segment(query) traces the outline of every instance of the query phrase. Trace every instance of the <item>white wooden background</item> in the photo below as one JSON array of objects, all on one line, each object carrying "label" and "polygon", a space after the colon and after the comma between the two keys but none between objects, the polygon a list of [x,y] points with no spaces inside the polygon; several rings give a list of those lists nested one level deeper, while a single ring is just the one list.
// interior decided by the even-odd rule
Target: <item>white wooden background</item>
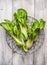
[{"label": "white wooden background", "polygon": [[[7,44],[6,40],[6,36],[5,31],[0,25],[0,65],[47,65],[47,0],[0,0],[0,22],[1,22],[5,19],[7,18],[8,19],[12,20],[12,13],[16,10],[21,7],[25,8],[28,12],[28,15],[32,16],[38,19],[41,18],[42,18],[46,21],[45,34],[45,38],[44,43],[40,49],[34,53],[32,53],[31,55],[23,56],[16,53],[14,54],[13,55],[12,51]],[[13,8],[13,12],[12,10]],[[12,1],[13,1],[13,2],[12,3]],[[12,5],[13,5],[13,6],[12,7]]]}]

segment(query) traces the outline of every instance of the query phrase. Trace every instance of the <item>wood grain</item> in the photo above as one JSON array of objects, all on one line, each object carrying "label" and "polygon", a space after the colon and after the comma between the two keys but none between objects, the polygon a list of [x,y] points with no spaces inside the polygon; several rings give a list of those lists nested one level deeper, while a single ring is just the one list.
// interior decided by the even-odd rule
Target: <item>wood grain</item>
[{"label": "wood grain", "polygon": [[[45,39],[43,44],[39,50],[35,52],[30,55],[22,55],[15,53],[13,55],[13,50],[9,48],[9,46],[7,44],[6,37],[6,33],[4,29],[0,26],[0,65],[47,65],[47,23],[46,21],[45,34]],[[27,10],[28,14],[29,15],[38,19],[41,18],[42,18],[47,21],[47,0],[0,0],[0,22],[1,22],[6,18],[12,20],[12,13],[18,9],[19,8],[23,8]]]},{"label": "wood grain", "polygon": [[[36,57],[36,65],[47,65],[47,49],[46,51],[47,47],[46,49],[47,43],[45,42],[47,42],[46,38],[47,40],[47,33],[46,35],[47,31],[47,22],[46,23],[45,32],[45,39],[42,47],[35,53]],[[45,21],[47,21],[47,13],[46,14],[47,10],[47,3],[46,5],[47,1],[47,0],[35,0],[35,18],[39,19],[42,18],[45,20]]]},{"label": "wood grain", "polygon": [[[0,26],[0,65],[10,65],[12,64],[8,64],[12,62],[10,60],[12,57],[12,51],[8,46],[6,40],[6,34],[3,28]],[[5,0],[0,0],[0,22],[1,22],[5,19],[7,18],[11,20],[12,18],[12,6],[11,1]],[[8,6],[8,4],[9,4],[9,5]],[[10,61],[11,62],[9,62],[9,61]]]}]

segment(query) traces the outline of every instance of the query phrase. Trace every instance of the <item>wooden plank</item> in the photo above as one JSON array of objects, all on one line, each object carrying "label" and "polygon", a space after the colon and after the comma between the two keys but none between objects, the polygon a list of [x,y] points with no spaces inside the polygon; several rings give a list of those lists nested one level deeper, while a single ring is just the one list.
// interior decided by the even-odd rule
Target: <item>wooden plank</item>
[{"label": "wooden plank", "polygon": [[[45,38],[43,46],[36,52],[35,51],[35,56],[36,60],[35,58],[35,64],[33,65],[47,65],[47,23],[46,21],[45,34]],[[47,0],[35,0],[35,18],[40,19],[38,18],[42,18],[47,21]]]},{"label": "wooden plank", "polygon": [[[11,64],[12,62],[11,63],[12,59],[11,61],[12,56],[12,51],[8,46],[6,40],[6,34],[3,28],[0,26],[0,65],[13,65]],[[5,19],[7,18],[11,20],[12,20],[12,4],[11,0],[0,0],[0,22],[1,22]]]}]

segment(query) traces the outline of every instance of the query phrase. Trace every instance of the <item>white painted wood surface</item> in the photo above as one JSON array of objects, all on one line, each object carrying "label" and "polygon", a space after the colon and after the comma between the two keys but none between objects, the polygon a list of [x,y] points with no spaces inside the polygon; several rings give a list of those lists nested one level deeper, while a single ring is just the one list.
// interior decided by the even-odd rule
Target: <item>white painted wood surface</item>
[{"label": "white painted wood surface", "polygon": [[[23,54],[23,56],[16,53],[14,54],[13,55],[12,51],[7,44],[6,39],[6,34],[3,28],[1,26],[0,29],[0,65],[47,65],[47,23],[46,21],[45,34],[45,38],[43,46],[37,51],[36,52],[31,54],[32,55],[28,55],[24,56]],[[13,2],[12,4],[12,0],[0,0],[0,22],[1,22],[5,19],[7,18],[8,19],[12,20],[12,13],[19,8],[23,7],[24,8],[28,11],[28,15],[32,16],[38,19],[41,18],[42,18],[47,21],[47,0],[13,0]],[[13,7],[13,12],[12,10]],[[12,7],[12,5],[13,5],[13,6]]]}]

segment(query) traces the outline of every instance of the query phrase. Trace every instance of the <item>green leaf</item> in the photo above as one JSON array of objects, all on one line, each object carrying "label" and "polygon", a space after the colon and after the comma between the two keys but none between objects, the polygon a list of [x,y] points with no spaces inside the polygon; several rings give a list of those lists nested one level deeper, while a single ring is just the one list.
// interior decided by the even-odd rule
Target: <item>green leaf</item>
[{"label": "green leaf", "polygon": [[39,24],[38,20],[35,20],[35,21],[31,23],[31,30],[35,31],[35,30],[39,28]]},{"label": "green leaf", "polygon": [[23,24],[25,24],[27,19],[27,14],[26,10],[25,10],[21,8],[22,9],[18,9],[17,12],[17,17],[18,21],[22,23]]},{"label": "green leaf", "polygon": [[19,33],[18,27],[15,25],[13,29],[14,35],[15,33],[17,37]]},{"label": "green leaf", "polygon": [[3,20],[6,22],[4,23],[10,24],[11,22],[11,21],[7,19]]},{"label": "green leaf", "polygon": [[17,37],[22,41],[26,40],[25,39],[25,38],[24,34],[20,32],[19,36]]},{"label": "green leaf", "polygon": [[45,24],[46,22],[42,19],[40,19],[39,22],[39,27],[41,31],[45,26]]},{"label": "green leaf", "polygon": [[14,16],[14,20],[17,20],[17,15],[15,11],[13,15]]},{"label": "green leaf", "polygon": [[15,23],[13,23],[9,20],[5,19],[7,20],[3,20],[6,21],[1,23],[0,24],[9,34],[13,34],[13,30],[12,32],[14,24]]}]

